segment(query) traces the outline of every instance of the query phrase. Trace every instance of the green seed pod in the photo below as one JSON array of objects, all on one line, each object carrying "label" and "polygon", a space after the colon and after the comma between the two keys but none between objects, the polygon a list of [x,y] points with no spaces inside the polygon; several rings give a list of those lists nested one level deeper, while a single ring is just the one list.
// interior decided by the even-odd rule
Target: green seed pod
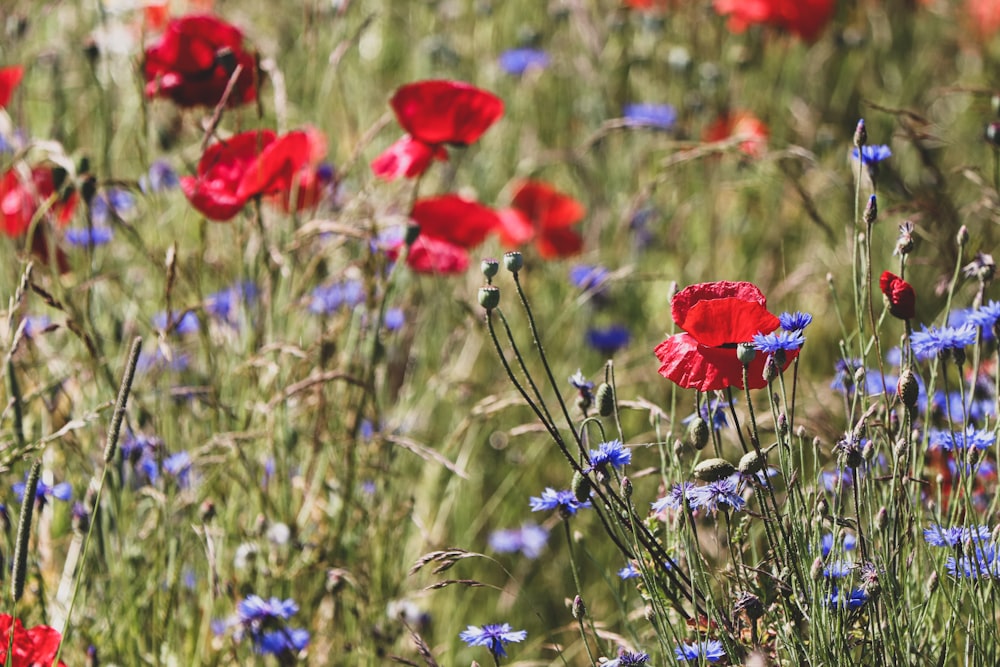
[{"label": "green seed pod", "polygon": [[695,478],[705,482],[714,482],[728,477],[736,472],[736,468],[729,462],[720,458],[711,458],[702,461],[694,467],[693,474]]},{"label": "green seed pod", "polygon": [[707,445],[710,435],[709,426],[705,419],[700,416],[698,416],[688,424],[686,436],[687,444],[700,451]]},{"label": "green seed pod", "polygon": [[494,286],[487,286],[479,288],[478,299],[481,306],[488,310],[492,310],[498,306],[500,297],[500,289]]},{"label": "green seed pod", "polygon": [[571,488],[577,501],[582,503],[587,501],[589,499],[592,487],[591,482],[588,477],[579,472],[575,472],[572,479]]},{"label": "green seed pod", "polygon": [[519,251],[506,252],[503,258],[505,267],[507,270],[513,273],[520,271],[523,266],[523,256]]},{"label": "green seed pod", "polygon": [[749,365],[755,357],[757,352],[755,348],[750,343],[742,343],[737,346],[737,357],[741,364],[745,366]]},{"label": "green seed pod", "polygon": [[485,259],[481,261],[481,270],[484,276],[489,280],[496,276],[499,270],[499,262],[495,259]]},{"label": "green seed pod", "polygon": [[908,408],[913,408],[917,405],[919,390],[918,382],[916,376],[910,368],[906,368],[900,375],[897,385],[897,392],[904,405]]},{"label": "green seed pod", "polygon": [[608,417],[614,414],[616,406],[615,398],[613,388],[607,383],[601,383],[596,392],[596,401],[600,416],[604,417]]}]

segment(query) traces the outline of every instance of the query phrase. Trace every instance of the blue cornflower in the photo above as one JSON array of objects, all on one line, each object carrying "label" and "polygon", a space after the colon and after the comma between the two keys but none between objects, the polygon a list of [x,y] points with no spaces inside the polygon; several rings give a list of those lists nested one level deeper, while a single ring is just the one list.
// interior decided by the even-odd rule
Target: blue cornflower
[{"label": "blue cornflower", "polygon": [[819,480],[823,487],[829,492],[833,493],[837,492],[842,488],[848,488],[852,486],[854,482],[854,475],[852,470],[847,468],[839,468],[834,471],[821,471],[819,475]]},{"label": "blue cornflower", "polygon": [[548,537],[548,532],[545,528],[532,523],[527,523],[518,528],[493,531],[489,537],[489,544],[492,550],[498,553],[514,553],[518,552],[530,559],[535,559],[540,555],[546,544]]},{"label": "blue cornflower", "polygon": [[91,202],[91,218],[97,225],[106,225],[112,218],[117,219],[123,218],[135,208],[135,198],[129,191],[119,188],[111,188],[106,191],[98,193]]},{"label": "blue cornflower", "polygon": [[571,516],[576,514],[579,509],[584,508],[590,508],[592,505],[589,500],[582,502],[578,501],[572,490],[563,490],[557,491],[551,488],[546,488],[540,497],[531,497],[529,502],[532,511],[548,511],[558,509],[563,516]]},{"label": "blue cornflower", "polygon": [[626,447],[618,440],[612,440],[612,441],[601,443],[598,450],[590,450],[590,455],[591,465],[587,472],[605,467],[609,464],[615,467],[620,468],[630,463],[632,455],[631,450]]},{"label": "blue cornflower", "polygon": [[950,351],[960,351],[976,342],[977,330],[970,322],[958,327],[945,327],[939,328],[922,326],[922,331],[914,331],[911,335],[911,348],[918,359],[928,359],[945,354]]},{"label": "blue cornflower", "polygon": [[405,323],[405,312],[400,308],[391,308],[386,310],[383,323],[386,330],[389,331],[398,331]]},{"label": "blue cornflower", "polygon": [[778,315],[781,328],[787,331],[802,331],[813,321],[813,315],[799,311],[793,313],[785,312]]},{"label": "blue cornflower", "polygon": [[828,606],[832,609],[842,609],[844,608],[852,610],[861,607],[868,600],[868,596],[866,592],[859,588],[854,589],[845,594],[841,592],[838,588],[834,587],[828,599]]},{"label": "blue cornflower", "polygon": [[471,647],[476,646],[486,646],[495,659],[506,656],[504,644],[520,642],[526,640],[527,632],[523,630],[513,631],[508,623],[486,625],[479,627],[470,625],[466,630],[460,633],[459,637]]},{"label": "blue cornflower", "polygon": [[78,247],[90,247],[104,245],[110,242],[113,237],[113,231],[110,227],[102,226],[95,226],[91,228],[76,228],[67,230],[65,234],[65,239],[70,245]]},{"label": "blue cornflower", "polygon": [[984,450],[994,445],[996,441],[996,435],[991,431],[979,430],[970,425],[964,433],[958,433],[948,430],[932,430],[929,435],[929,448],[935,448],[948,451],[971,448]]},{"label": "blue cornflower", "polygon": [[700,505],[701,500],[695,497],[693,492],[695,485],[690,482],[683,482],[673,486],[671,490],[667,495],[652,503],[652,510],[657,513],[662,512],[667,509],[678,510],[683,509],[685,498],[692,509],[697,509]]},{"label": "blue cornflower", "polygon": [[505,51],[498,58],[499,66],[510,75],[520,76],[530,69],[535,70],[545,69],[550,63],[550,56],[544,51],[532,48],[518,48]]},{"label": "blue cornflower", "polygon": [[841,578],[849,576],[854,569],[855,565],[853,561],[849,560],[836,560],[826,565],[823,570],[823,576],[829,578]]},{"label": "blue cornflower", "polygon": [[186,451],[180,451],[164,459],[163,464],[163,470],[175,478],[178,484],[182,488],[186,488],[190,482],[190,475],[192,464],[192,460],[190,454]]},{"label": "blue cornflower", "polygon": [[982,331],[984,340],[990,340],[994,338],[994,329],[997,325],[997,321],[1000,320],[1000,302],[991,300],[977,309],[972,311],[968,314],[967,321],[979,327]]},{"label": "blue cornflower", "polygon": [[139,180],[140,189],[147,194],[154,192],[159,192],[175,188],[179,186],[179,179],[176,173],[168,163],[162,160],[158,160],[153,162],[147,175],[143,175]]},{"label": "blue cornflower", "polygon": [[718,431],[728,426],[726,410],[726,402],[720,399],[716,399],[707,404],[703,404],[698,411],[682,419],[682,423],[687,424],[693,421],[700,416],[704,420],[711,425],[713,429]]},{"label": "blue cornflower", "polygon": [[784,329],[780,329],[768,334],[758,333],[754,335],[753,342],[753,346],[756,350],[769,354],[799,350],[805,342],[804,336],[800,330],[789,331]]},{"label": "blue cornflower", "polygon": [[51,325],[51,320],[48,316],[42,315],[37,316],[28,316],[24,318],[25,325],[24,323],[23,335],[28,338],[31,338],[36,335],[41,333]]},{"label": "blue cornflower", "polygon": [[259,623],[276,619],[287,620],[298,612],[299,608],[293,599],[282,600],[276,597],[265,600],[259,596],[251,594],[239,603],[237,607],[237,614],[239,622],[245,624]]},{"label": "blue cornflower", "polygon": [[991,534],[988,525],[946,527],[936,524],[931,524],[923,532],[925,541],[931,546],[940,547],[956,547],[970,541],[977,541],[984,542],[990,540]]},{"label": "blue cornflower", "polygon": [[628,125],[636,127],[649,127],[666,130],[671,128],[676,121],[677,115],[676,109],[672,105],[666,104],[641,103],[624,105],[623,116]]},{"label": "blue cornflower", "polygon": [[734,511],[740,511],[746,506],[746,501],[737,491],[738,483],[733,477],[708,483],[703,486],[692,488],[689,493],[689,503],[692,508],[700,507],[714,514],[718,511],[720,505],[730,508]]},{"label": "blue cornflower", "polygon": [[259,654],[285,655],[299,652],[308,645],[310,636],[307,630],[287,627],[286,621],[298,612],[298,605],[291,599],[284,600],[274,597],[266,600],[256,595],[250,595],[238,604],[236,620],[242,626],[236,635],[239,640],[248,633],[254,645],[254,650]]},{"label": "blue cornflower", "polygon": [[[861,160],[865,165],[870,166],[878,163],[892,156],[892,150],[886,145],[864,145],[861,150]],[[858,148],[852,149],[852,156],[855,160],[858,159]]]},{"label": "blue cornflower", "polygon": [[628,563],[628,564],[617,572],[618,576],[623,580],[626,580],[640,577],[641,573],[632,561]]},{"label": "blue cornflower", "polygon": [[627,328],[622,325],[612,325],[605,328],[592,327],[587,331],[586,338],[588,345],[600,353],[606,356],[610,356],[629,343],[631,335]]},{"label": "blue cornflower", "polygon": [[1000,578],[1000,560],[995,545],[988,543],[982,546],[976,546],[973,554],[966,553],[958,557],[950,556],[946,561],[945,566],[949,573],[956,578],[976,579],[980,577],[987,578]]},{"label": "blue cornflower", "polygon": [[569,279],[571,284],[581,290],[587,292],[591,292],[595,296],[602,294],[605,290],[607,280],[610,273],[607,269],[601,266],[581,265],[574,265],[569,272]]},{"label": "blue cornflower", "polygon": [[309,307],[309,311],[314,314],[331,314],[343,306],[352,307],[356,306],[364,301],[363,287],[358,280],[348,280],[341,283],[334,283],[317,287],[313,291]]},{"label": "blue cornflower", "polygon": [[163,442],[159,437],[142,434],[134,434],[129,430],[123,439],[120,448],[123,461],[130,462],[136,475],[135,482],[139,484],[144,483],[155,483],[159,477],[159,467],[157,455],[159,449],[163,447]]},{"label": "blue cornflower", "polygon": [[713,663],[718,661],[725,657],[725,652],[721,641],[715,640],[708,640],[690,644],[685,642],[680,644],[674,649],[677,660],[681,662],[698,662],[702,658],[709,663]]},{"label": "blue cornflower", "polygon": [[[40,507],[44,507],[47,503],[49,498],[51,497],[64,502],[69,501],[72,496],[72,488],[71,484],[66,482],[50,485],[41,479],[38,480],[35,495],[36,504]],[[13,485],[12,489],[19,503],[23,501],[26,487],[26,482],[18,482]]]},{"label": "blue cornflower", "polygon": [[587,379],[582,373],[582,371],[578,369],[574,375],[570,376],[569,381],[572,386],[581,392],[585,392],[589,394],[594,388],[595,384]]},{"label": "blue cornflower", "polygon": [[[856,390],[855,381],[856,372],[861,366],[861,361],[857,359],[846,360],[842,359],[835,363],[835,375],[829,386],[836,391],[852,396]],[[894,375],[886,374],[884,384],[881,372],[876,368],[866,368],[864,375],[864,394],[870,396],[882,394],[884,388],[891,394],[895,394],[898,377]]]},{"label": "blue cornflower", "polygon": [[602,663],[602,667],[642,667],[648,664],[650,657],[646,652],[632,652],[619,648],[619,657]]},{"label": "blue cornflower", "polygon": [[241,281],[232,286],[207,296],[205,303],[205,310],[211,316],[223,321],[232,322],[236,319],[236,308],[240,303],[249,304],[253,303],[258,295],[258,287],[251,281]]},{"label": "blue cornflower", "polygon": [[171,331],[179,335],[184,335],[194,333],[199,330],[199,320],[197,314],[189,310],[182,313],[175,312],[171,314],[169,321],[166,313],[161,311],[155,314],[152,319],[152,323],[157,329],[166,330],[169,324],[172,328]]},{"label": "blue cornflower", "polygon": [[[832,533],[826,533],[821,538],[821,553],[824,558],[828,556],[832,550],[834,545],[834,537]],[[855,549],[857,544],[857,539],[855,535],[851,533],[845,533],[842,546],[845,551]]]},{"label": "blue cornflower", "polygon": [[310,639],[310,633],[302,628],[286,628],[262,633],[254,642],[257,653],[264,655],[279,655],[296,654],[308,646]]}]

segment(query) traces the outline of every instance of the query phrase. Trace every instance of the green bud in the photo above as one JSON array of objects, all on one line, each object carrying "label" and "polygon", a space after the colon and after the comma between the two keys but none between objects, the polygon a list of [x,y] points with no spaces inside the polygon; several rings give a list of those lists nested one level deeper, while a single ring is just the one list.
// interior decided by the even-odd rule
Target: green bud
[{"label": "green bud", "polygon": [[626,476],[622,478],[621,485],[621,490],[623,495],[626,499],[630,499],[632,497],[634,489],[632,484],[629,478]]},{"label": "green bud", "polygon": [[708,422],[699,415],[688,424],[686,436],[687,443],[697,450],[703,449],[708,443],[710,434]]},{"label": "green bud", "polygon": [[728,477],[735,473],[736,469],[732,464],[725,460],[720,458],[712,458],[701,461],[694,469],[693,472],[694,477],[705,482],[714,482]]},{"label": "green bud", "polygon": [[765,451],[761,450],[760,452],[754,451],[750,451],[741,458],[738,465],[739,472],[744,475],[753,475],[759,472],[765,468],[767,461],[767,456]]},{"label": "green bud", "polygon": [[608,417],[614,414],[616,403],[613,388],[607,383],[601,383],[598,387],[596,393],[596,400],[599,414],[603,417]]},{"label": "green bud", "polygon": [[917,379],[911,368],[906,368],[900,375],[897,385],[897,392],[904,405],[908,408],[914,408],[917,404],[919,392],[919,388]]},{"label": "green bud", "polygon": [[592,486],[589,478],[579,472],[574,472],[571,484],[571,488],[577,501],[581,503],[586,502],[590,497]]},{"label": "green bud", "polygon": [[573,618],[579,620],[586,616],[586,607],[580,595],[576,595],[573,601],[571,610]]}]

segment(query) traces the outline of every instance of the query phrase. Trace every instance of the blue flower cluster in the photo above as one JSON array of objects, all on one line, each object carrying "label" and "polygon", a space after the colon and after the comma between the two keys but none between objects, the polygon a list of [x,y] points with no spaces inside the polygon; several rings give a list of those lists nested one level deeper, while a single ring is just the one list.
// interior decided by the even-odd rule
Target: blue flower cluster
[{"label": "blue flower cluster", "polygon": [[298,612],[298,605],[291,599],[282,600],[275,597],[266,600],[256,595],[249,595],[237,605],[236,621],[239,625],[236,635],[237,641],[249,636],[253,644],[255,652],[262,655],[273,655],[281,657],[293,656],[305,648],[310,640],[310,633],[304,629],[288,627],[287,621]]}]

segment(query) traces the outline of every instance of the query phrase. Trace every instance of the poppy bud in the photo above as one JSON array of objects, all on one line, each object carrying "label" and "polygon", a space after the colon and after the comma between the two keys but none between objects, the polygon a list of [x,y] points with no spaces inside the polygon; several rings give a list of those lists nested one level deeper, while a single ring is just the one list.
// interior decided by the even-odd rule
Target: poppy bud
[{"label": "poppy bud", "polygon": [[496,276],[499,270],[499,262],[495,259],[484,259],[481,263],[481,270],[484,276],[489,281]]},{"label": "poppy bud", "polygon": [[571,488],[577,501],[581,503],[585,502],[589,499],[591,491],[591,483],[589,478],[579,472],[575,472],[572,479]]},{"label": "poppy bud", "polygon": [[746,476],[753,475],[762,470],[766,465],[766,452],[762,451],[750,451],[741,458],[738,465],[738,469],[740,473]]},{"label": "poppy bud", "polygon": [[748,366],[752,362],[756,355],[756,350],[750,343],[740,343],[737,347],[737,358],[744,366]]},{"label": "poppy bud", "polygon": [[881,276],[879,281],[881,290],[887,301],[890,314],[900,319],[910,319],[915,317],[915,293],[912,286],[901,278],[886,270]]},{"label": "poppy bud", "polygon": [[867,133],[864,119],[860,119],[857,123],[853,139],[854,146],[859,149],[867,144]]},{"label": "poppy bud", "polygon": [[709,483],[721,480],[730,476],[737,470],[732,464],[725,460],[720,458],[711,458],[702,461],[694,467],[693,474],[696,479]]},{"label": "poppy bud", "polygon": [[596,400],[600,416],[604,417],[608,417],[615,413],[615,398],[613,388],[607,383],[601,383],[598,387],[596,394]]},{"label": "poppy bud", "polygon": [[523,266],[523,255],[517,251],[512,251],[504,254],[504,264],[506,269],[511,272],[516,274]]},{"label": "poppy bud", "polygon": [[499,303],[500,291],[496,286],[486,286],[479,289],[478,298],[480,305],[487,310],[491,310],[497,307]]},{"label": "poppy bud", "polygon": [[906,368],[900,375],[897,385],[897,392],[904,405],[908,408],[914,408],[917,404],[919,393],[919,386],[916,376],[910,368]]},{"label": "poppy bud", "polygon": [[691,446],[697,450],[703,449],[708,442],[710,433],[708,423],[700,415],[688,424],[686,436],[687,441]]}]

